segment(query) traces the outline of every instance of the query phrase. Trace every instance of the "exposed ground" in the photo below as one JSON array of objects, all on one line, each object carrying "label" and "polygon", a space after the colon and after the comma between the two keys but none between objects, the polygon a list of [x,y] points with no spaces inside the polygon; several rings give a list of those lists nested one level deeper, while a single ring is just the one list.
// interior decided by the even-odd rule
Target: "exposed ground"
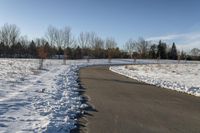
[{"label": "exposed ground", "polygon": [[88,109],[87,113],[80,121],[80,132],[99,133],[200,133],[200,98],[186,94],[157,87],[150,85],[144,84],[109,71],[107,67],[90,67],[88,68],[84,68],[80,70],[80,78],[82,86],[85,90],[85,95],[89,97],[88,102],[92,105],[93,109]]}]

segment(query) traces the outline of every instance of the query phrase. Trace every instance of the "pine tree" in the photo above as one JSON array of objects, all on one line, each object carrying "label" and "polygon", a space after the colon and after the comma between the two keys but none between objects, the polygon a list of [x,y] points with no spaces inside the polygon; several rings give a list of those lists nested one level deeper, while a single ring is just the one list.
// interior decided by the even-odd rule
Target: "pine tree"
[{"label": "pine tree", "polygon": [[81,50],[79,46],[78,46],[75,51],[75,58],[77,59],[81,59]]},{"label": "pine tree", "polygon": [[37,54],[37,48],[35,42],[34,43],[33,39],[29,45],[28,49],[29,57],[34,58],[36,58]]},{"label": "pine tree", "polygon": [[166,43],[164,43],[160,40],[158,45],[157,48],[157,57],[161,59],[166,59],[167,57],[167,47]]},{"label": "pine tree", "polygon": [[156,57],[156,45],[155,44],[151,46],[150,49],[149,54],[150,58],[155,59]]},{"label": "pine tree", "polygon": [[3,42],[1,42],[0,45],[0,57],[4,57],[5,55],[5,46]]},{"label": "pine tree", "polygon": [[170,58],[174,60],[177,60],[178,55],[175,43],[173,43],[171,50]]}]

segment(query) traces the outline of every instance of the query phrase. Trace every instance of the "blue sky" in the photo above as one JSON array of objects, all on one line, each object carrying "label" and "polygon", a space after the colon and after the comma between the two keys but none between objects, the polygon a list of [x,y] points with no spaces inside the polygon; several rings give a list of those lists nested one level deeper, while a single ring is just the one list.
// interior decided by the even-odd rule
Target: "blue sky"
[{"label": "blue sky", "polygon": [[183,49],[188,49],[192,47],[200,47],[200,1],[198,0],[97,0],[27,0],[0,0],[0,25],[1,27],[4,23],[15,24],[20,27],[22,35],[27,35],[31,39],[38,37],[44,36],[46,28],[50,25],[52,25],[60,28],[64,26],[69,26],[72,28],[72,32],[77,36],[81,31],[93,31],[102,37],[114,37],[121,47],[129,38],[137,39],[138,37],[142,37],[148,40],[157,40],[162,39],[170,43],[175,41],[178,46]]}]

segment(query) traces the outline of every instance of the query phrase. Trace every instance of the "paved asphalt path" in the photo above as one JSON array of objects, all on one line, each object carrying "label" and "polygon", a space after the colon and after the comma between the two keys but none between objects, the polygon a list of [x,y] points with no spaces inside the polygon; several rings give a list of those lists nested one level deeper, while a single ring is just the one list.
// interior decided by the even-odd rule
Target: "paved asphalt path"
[{"label": "paved asphalt path", "polygon": [[85,90],[84,95],[88,96],[88,103],[94,108],[88,110],[86,115],[80,119],[80,128],[79,132],[100,133],[200,133],[200,98],[198,97],[192,96],[174,91],[169,90],[142,83],[136,81],[114,73],[109,71],[107,67],[88,67],[80,70],[80,79],[82,86]]}]

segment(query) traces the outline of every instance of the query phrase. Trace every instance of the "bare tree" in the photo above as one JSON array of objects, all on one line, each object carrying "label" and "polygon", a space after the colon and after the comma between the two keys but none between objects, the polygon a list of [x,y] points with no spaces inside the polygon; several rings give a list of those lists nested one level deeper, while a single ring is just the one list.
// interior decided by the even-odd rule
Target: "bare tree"
[{"label": "bare tree", "polygon": [[94,48],[96,35],[94,32],[81,32],[78,38],[78,43],[82,49],[82,54],[87,56],[86,57],[86,58],[89,63],[90,59],[91,55],[90,50],[93,46]]},{"label": "bare tree", "polygon": [[43,67],[44,58],[45,60],[48,54],[47,51],[46,51],[44,46],[40,46],[38,49],[38,55],[40,59],[39,62],[39,69],[42,69]]},{"label": "bare tree", "polygon": [[39,69],[43,69],[43,65],[44,61],[48,56],[48,48],[46,47],[48,42],[44,39],[43,38],[41,39],[37,39],[38,50],[37,48],[38,57],[40,58],[39,61]]},{"label": "bare tree", "polygon": [[78,43],[82,49],[81,50],[82,56],[86,55],[87,56],[83,58],[86,58],[88,63],[89,63],[90,59],[89,54],[89,48],[90,38],[90,34],[87,32],[81,32],[78,38]]},{"label": "bare tree", "polygon": [[181,58],[181,52],[179,51],[177,51],[177,60],[178,64],[180,64]]},{"label": "bare tree", "polygon": [[69,27],[64,27],[64,29],[60,31],[61,33],[60,32],[61,36],[61,41],[63,45],[64,51],[64,57],[63,64],[66,64],[67,56],[67,48],[72,46],[75,42],[75,40],[73,36],[72,35],[71,28]]},{"label": "bare tree", "polygon": [[54,45],[55,45],[56,38],[59,36],[58,33],[58,29],[52,26],[49,26],[45,35],[45,37],[51,46]]},{"label": "bare tree", "polygon": [[56,29],[55,34],[55,41],[54,42],[57,47],[62,47],[63,43],[62,42],[61,35],[62,37],[62,30]]},{"label": "bare tree", "polygon": [[191,55],[196,57],[200,55],[200,49],[196,48],[193,48],[190,53],[191,53]]},{"label": "bare tree", "polygon": [[25,46],[25,45],[29,44],[28,37],[26,36],[22,36],[19,38],[19,43],[20,41],[21,45]]},{"label": "bare tree", "polygon": [[117,45],[116,41],[112,38],[107,38],[106,41],[106,45],[105,46],[108,53],[108,62],[110,63],[113,55],[114,53],[114,51]]},{"label": "bare tree", "polygon": [[88,47],[90,48],[95,47],[95,42],[97,38],[99,38],[95,32],[90,32],[89,35],[89,46]]},{"label": "bare tree", "polygon": [[78,38],[78,44],[79,44],[81,48],[88,48],[90,39],[90,34],[87,32],[81,32]]},{"label": "bare tree", "polygon": [[21,44],[21,48],[18,47],[18,51],[16,51],[20,57],[27,57],[28,55],[28,54],[25,49],[27,49],[28,46],[30,42],[28,41],[28,37],[26,36],[21,36],[19,39],[19,43],[17,44]]},{"label": "bare tree", "polygon": [[48,28],[45,36],[51,46],[54,45],[55,45],[59,48],[63,48],[64,50],[63,60],[63,64],[66,64],[67,56],[67,48],[73,45],[75,41],[74,37],[72,35],[71,28],[66,26],[62,29],[57,29],[56,27],[50,26]]},{"label": "bare tree", "polygon": [[91,47],[94,49],[104,49],[104,40],[99,37],[95,37],[94,41],[94,45]]},{"label": "bare tree", "polygon": [[16,43],[18,38],[19,38],[20,34],[20,30],[16,25],[12,24],[4,24],[3,28],[2,26],[1,28],[1,32],[0,32],[1,34],[0,35],[1,41],[5,43],[5,45],[9,45],[8,46],[12,45]]},{"label": "bare tree", "polygon": [[[45,34],[45,38],[48,42],[50,45],[51,46],[56,46],[58,49],[63,47],[63,42],[62,37],[63,31],[56,28],[57,27],[49,26]],[[59,55],[59,59],[60,57],[62,55]],[[52,50],[51,52],[53,52]]]},{"label": "bare tree", "polygon": [[144,40],[143,38],[139,38],[137,44],[136,42],[138,53],[140,54],[141,58],[145,58],[147,53],[148,53],[149,46],[149,42]]},{"label": "bare tree", "polygon": [[105,53],[102,53],[102,51],[104,48],[104,40],[99,37],[96,36],[94,40],[94,46],[93,44],[92,49],[94,52],[94,56],[98,57],[105,56],[103,54]]},{"label": "bare tree", "polygon": [[125,44],[125,48],[128,52],[128,53],[130,56],[132,60],[133,58],[135,63],[137,58],[136,55],[134,55],[134,51],[135,53],[137,46],[136,48],[136,43],[133,39],[129,39]]}]

